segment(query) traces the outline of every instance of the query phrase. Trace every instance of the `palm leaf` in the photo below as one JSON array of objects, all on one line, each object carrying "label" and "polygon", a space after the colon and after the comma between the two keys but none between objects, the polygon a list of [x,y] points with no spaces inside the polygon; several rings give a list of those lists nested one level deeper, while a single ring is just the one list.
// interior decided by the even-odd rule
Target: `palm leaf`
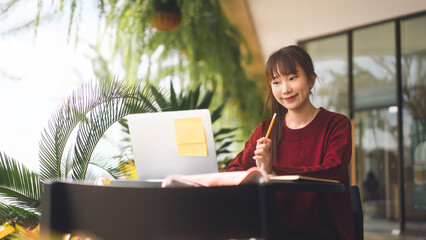
[{"label": "palm leaf", "polygon": [[122,130],[125,134],[130,134],[128,123],[127,119],[123,118],[118,121],[118,122],[122,127],[121,131]]},{"label": "palm leaf", "polygon": [[13,221],[15,221],[21,225],[26,226],[34,226],[38,225],[39,221],[39,213],[35,213],[19,207],[8,205],[2,202],[0,202],[0,222]]},{"label": "palm leaf", "polygon": [[226,134],[231,133],[238,129],[239,128],[223,128],[221,129],[217,132],[214,133],[215,136],[218,136]]},{"label": "palm leaf", "polygon": [[41,199],[41,187],[39,175],[31,171],[22,164],[4,154],[0,151],[0,189],[4,189],[8,188],[9,190],[14,192],[24,197],[38,201]]},{"label": "palm leaf", "polygon": [[[156,104],[151,98],[152,96],[150,95],[148,99],[146,95],[145,97],[145,93],[146,91],[145,91],[143,92],[138,93],[138,99],[146,105],[147,111],[152,112],[158,112],[159,110],[159,106],[155,106],[159,104]],[[147,91],[151,91],[152,91],[150,87],[148,87]]]},{"label": "palm leaf", "polygon": [[0,207],[0,212],[10,211],[7,209],[3,209],[3,206],[8,206],[25,211],[35,212],[39,212],[38,208],[40,205],[42,189],[39,175],[31,171],[23,165],[15,160],[0,152],[0,197],[5,202]]},{"label": "palm leaf", "polygon": [[200,86],[202,85],[198,85],[194,90],[190,91],[188,95],[187,94],[188,104],[187,102],[188,106],[185,108],[190,109],[197,109],[198,105],[198,101],[200,94]]},{"label": "palm leaf", "polygon": [[222,144],[220,146],[217,150],[217,154],[225,153],[229,153],[229,150],[228,152],[227,147],[231,145],[234,142],[228,141],[227,141]]},{"label": "palm leaf", "polygon": [[[67,174],[61,171],[62,159],[66,144],[69,137],[74,129],[80,121],[84,121],[86,114],[98,104],[102,101],[102,96],[92,88],[92,84],[90,81],[88,84],[74,92],[63,103],[54,113],[51,119],[48,123],[48,127],[44,131],[41,137],[39,157],[40,159],[40,171],[42,180],[53,179],[65,179]],[[79,101],[85,101],[82,103]]]},{"label": "palm leaf", "polygon": [[[87,121],[81,122],[78,131],[76,140],[74,166],[73,167],[73,179],[84,180],[85,178],[92,154],[97,144],[108,128],[117,121],[129,114],[137,113],[152,112],[159,110],[151,103],[155,102],[155,98],[150,88],[141,89],[137,84],[133,89],[128,92],[122,93],[118,95],[112,94],[112,98],[107,98],[87,115]],[[115,87],[110,88],[104,88],[103,93],[108,96],[108,91],[115,91]]]},{"label": "palm leaf", "polygon": [[158,90],[153,86],[150,86],[149,88],[151,92],[155,99],[156,104],[158,105],[162,112],[163,111],[167,111],[167,110],[172,108],[172,104],[166,100],[167,96]]},{"label": "palm leaf", "polygon": [[209,108],[210,105],[212,101],[212,100],[215,92],[214,90],[212,91],[207,91],[204,95],[202,99],[198,105],[197,108],[200,109],[205,109]]},{"label": "palm leaf", "polygon": [[228,101],[228,99],[226,99],[223,103],[212,112],[212,121],[213,123],[221,117],[221,114]]},{"label": "palm leaf", "polygon": [[235,135],[231,135],[227,136],[219,138],[219,136],[215,136],[215,141],[220,142],[224,141],[228,139],[231,139],[235,137]]},{"label": "palm leaf", "polygon": [[[156,105],[163,111],[173,111],[195,109],[208,109],[212,101],[214,94],[214,90],[206,90],[201,95],[200,84],[193,89],[191,89],[180,92],[178,98],[174,88],[173,83],[170,81],[170,91],[168,95],[164,94],[152,87],[150,87],[150,93],[154,96],[155,100],[154,102],[149,100],[145,97],[139,97],[150,103],[148,108],[156,111]],[[235,134],[230,134],[235,132],[238,128],[223,128],[214,133],[217,151],[217,155],[231,152],[228,148],[234,141],[230,140],[235,137]],[[128,125],[126,120],[123,119],[119,121],[122,127],[122,131],[126,134],[121,140],[127,144],[123,147],[121,149],[122,154],[118,155],[116,158],[123,160],[133,158],[133,150],[130,141]],[[212,123],[221,117],[221,113],[226,105],[227,101],[226,99],[222,104],[212,111]]]},{"label": "palm leaf", "polygon": [[95,166],[103,170],[109,174],[115,179],[117,179],[121,177],[123,177],[123,172],[120,170],[118,162],[116,158],[112,157],[107,157],[103,156],[99,155],[101,156],[95,156],[91,159],[90,164],[91,166]]},{"label": "palm leaf", "polygon": [[174,89],[173,83],[171,81],[170,84],[170,98],[171,108],[173,109],[177,109],[178,107],[178,102],[175,90]]},{"label": "palm leaf", "polygon": [[[78,132],[76,144],[75,148],[77,152],[74,157],[73,169],[78,171],[77,176],[83,176],[89,159],[93,150],[103,133],[111,124],[127,114],[135,112],[143,112],[148,110],[148,104],[151,99],[139,99],[137,95],[144,91],[139,85],[129,84],[122,82],[117,82],[112,79],[102,79],[96,83],[90,82],[73,92],[54,113],[48,124],[48,128],[43,132],[40,144],[40,170],[42,179],[66,179],[68,172],[63,170],[68,168],[63,165],[69,165],[69,161],[62,162],[65,158],[64,154],[66,145],[71,135],[74,130]],[[101,114],[104,119],[99,119],[95,114]],[[93,129],[100,126],[99,130]],[[79,128],[80,125],[85,127]]]},{"label": "palm leaf", "polygon": [[63,160],[64,164],[62,164],[64,168],[63,169],[63,170],[65,177],[68,177],[70,172],[72,171],[73,164],[73,160],[74,152],[75,142],[69,142],[70,146],[67,151],[67,153],[63,158]]}]

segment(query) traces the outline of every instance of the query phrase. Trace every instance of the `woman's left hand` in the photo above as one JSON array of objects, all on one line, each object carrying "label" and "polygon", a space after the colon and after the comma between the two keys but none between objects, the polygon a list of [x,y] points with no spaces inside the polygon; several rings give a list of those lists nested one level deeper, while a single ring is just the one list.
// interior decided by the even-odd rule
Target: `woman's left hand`
[{"label": "woman's left hand", "polygon": [[268,138],[263,137],[257,140],[256,150],[254,152],[255,156],[252,158],[255,160],[256,164],[257,167],[263,170],[267,173],[272,173],[272,167],[271,156],[270,152],[271,140]]}]

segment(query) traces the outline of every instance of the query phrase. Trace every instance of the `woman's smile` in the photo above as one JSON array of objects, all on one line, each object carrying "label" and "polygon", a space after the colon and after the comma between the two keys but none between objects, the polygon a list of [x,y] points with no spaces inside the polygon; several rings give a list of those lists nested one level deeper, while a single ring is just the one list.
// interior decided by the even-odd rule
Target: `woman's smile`
[{"label": "woman's smile", "polygon": [[289,102],[295,99],[297,95],[298,94],[292,96],[284,98],[283,98],[285,101]]}]

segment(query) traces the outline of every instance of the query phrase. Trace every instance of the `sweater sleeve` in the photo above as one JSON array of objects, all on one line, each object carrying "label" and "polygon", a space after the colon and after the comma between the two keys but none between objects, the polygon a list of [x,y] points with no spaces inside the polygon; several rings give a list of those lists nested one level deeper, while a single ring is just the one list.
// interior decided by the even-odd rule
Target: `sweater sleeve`
[{"label": "sweater sleeve", "polygon": [[246,141],[244,149],[227,165],[226,171],[240,171],[247,170],[252,167],[253,167],[257,166],[253,158],[254,156],[254,152],[256,148],[256,141],[261,137],[264,123],[263,123],[258,126],[258,127],[247,142]]},{"label": "sweater sleeve", "polygon": [[320,178],[331,179],[342,181],[347,175],[347,171],[352,152],[351,125],[349,120],[345,117],[334,123],[326,136],[324,136],[325,146],[324,158],[321,164],[312,166],[289,167],[277,166],[273,167],[277,175],[296,174]]}]

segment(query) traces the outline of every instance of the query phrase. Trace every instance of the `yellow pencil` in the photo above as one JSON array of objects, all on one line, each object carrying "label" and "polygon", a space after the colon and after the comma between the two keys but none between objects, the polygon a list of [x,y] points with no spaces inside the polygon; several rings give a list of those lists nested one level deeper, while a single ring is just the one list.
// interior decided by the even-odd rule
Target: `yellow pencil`
[{"label": "yellow pencil", "polygon": [[276,115],[276,114],[275,112],[273,116],[267,132],[265,137],[268,138],[272,127],[274,123]]}]

